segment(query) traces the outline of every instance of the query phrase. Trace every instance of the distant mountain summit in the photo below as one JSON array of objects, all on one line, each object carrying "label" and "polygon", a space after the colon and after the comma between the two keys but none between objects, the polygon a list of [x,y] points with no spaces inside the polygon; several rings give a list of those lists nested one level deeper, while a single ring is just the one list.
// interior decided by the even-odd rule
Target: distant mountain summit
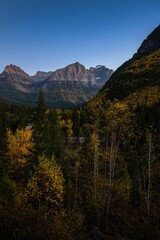
[{"label": "distant mountain summit", "polygon": [[0,75],[0,97],[4,99],[12,101],[23,104],[34,105],[38,97],[39,91],[43,90],[45,94],[47,103],[50,107],[71,108],[84,102],[92,98],[101,88],[106,82],[109,78],[113,72],[113,70],[100,65],[94,68],[87,69],[80,63],[76,62],[76,63],[71,64],[64,68],[54,71],[46,72],[38,71],[34,76],[30,76],[26,73],[20,68],[12,64],[5,67],[4,71]]},{"label": "distant mountain summit", "polygon": [[44,81],[44,80],[48,79],[48,77],[52,74],[51,70],[50,72],[38,71],[37,72],[33,77],[32,75],[32,78],[33,80],[38,81]]},{"label": "distant mountain summit", "polygon": [[61,82],[65,81],[66,82],[70,82],[75,83],[73,82],[84,84],[88,84],[92,85],[103,86],[109,78],[113,72],[113,70],[109,69],[104,66],[99,66],[99,68],[95,67],[96,68],[92,67],[90,69],[86,69],[83,65],[77,62],[76,63],[68,65],[67,67],[60,69],[59,69],[52,73],[48,79],[49,82],[55,81],[59,81]]},{"label": "distant mountain summit", "polygon": [[88,78],[86,68],[81,64],[77,62],[76,63],[68,65],[67,67],[60,69],[59,69],[51,74],[49,81],[84,81],[82,80],[86,79],[86,81],[88,81],[87,76]]},{"label": "distant mountain summit", "polygon": [[11,64],[11,65],[6,66],[3,73],[12,74],[16,75],[20,75],[24,77],[28,77],[30,76],[21,69],[21,68]]}]

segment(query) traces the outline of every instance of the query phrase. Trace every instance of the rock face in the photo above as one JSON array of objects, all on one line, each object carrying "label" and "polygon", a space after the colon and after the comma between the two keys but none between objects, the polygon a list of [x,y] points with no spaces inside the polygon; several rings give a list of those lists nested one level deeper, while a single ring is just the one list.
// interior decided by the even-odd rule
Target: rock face
[{"label": "rock face", "polygon": [[76,63],[69,65],[66,67],[62,69],[57,70],[50,75],[46,82],[46,83],[55,82],[60,82],[58,83],[66,82],[74,84],[75,83],[90,85],[92,85],[103,86],[109,78],[113,72],[114,71],[107,68],[104,66],[91,67],[90,69],[86,69],[84,66],[77,62]]},{"label": "rock face", "polygon": [[76,63],[69,65],[66,67],[62,69],[60,69],[52,73],[49,79],[49,81],[84,81],[84,80],[88,81],[88,76],[87,71],[84,66],[77,62]]},{"label": "rock face", "polygon": [[113,72],[113,70],[110,70],[105,67],[106,66],[101,65],[97,65],[94,69],[92,66],[89,70],[91,73],[91,71],[93,72],[95,84],[103,86],[106,82],[106,79],[109,79]]},{"label": "rock face", "polygon": [[158,50],[160,47],[160,25],[156,28],[155,28],[153,32],[149,35],[148,36],[143,42],[137,51],[137,53],[133,56],[136,57],[141,57],[145,55],[147,55],[153,52],[154,51]]},{"label": "rock face", "polygon": [[32,79],[36,81],[43,81],[49,78],[49,76],[53,73],[51,71],[49,72],[37,71],[36,75],[32,76]]},{"label": "rock face", "polygon": [[0,74],[0,94],[2,97],[3,93],[4,92],[10,94],[9,90],[12,89],[14,90],[14,94],[16,90],[18,90],[24,92],[29,92],[29,86],[31,86],[32,82],[32,81],[31,77],[20,68],[14,65],[8,65],[10,66],[6,66],[2,74]]},{"label": "rock face", "polygon": [[101,88],[106,82],[114,71],[103,66],[92,67],[89,69],[87,69],[81,64],[77,62],[66,67],[55,71],[46,72],[38,71],[34,76],[30,76],[17,66],[13,65],[6,66],[2,74],[0,74],[0,97],[8,100],[23,104],[34,105],[38,96],[40,90],[42,89],[45,94],[47,104],[51,107],[70,108],[74,107],[92,98]]},{"label": "rock face", "polygon": [[20,68],[16,66],[11,64],[11,65],[6,66],[4,70],[4,73],[11,75],[19,75],[23,77],[28,77],[30,76],[26,73]]}]

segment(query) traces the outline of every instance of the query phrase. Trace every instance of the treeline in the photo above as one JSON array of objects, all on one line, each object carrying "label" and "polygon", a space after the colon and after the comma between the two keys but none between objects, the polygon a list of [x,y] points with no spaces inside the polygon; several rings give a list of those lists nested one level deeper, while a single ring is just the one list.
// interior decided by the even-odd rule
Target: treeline
[{"label": "treeline", "polygon": [[53,239],[58,240],[69,239],[109,239],[156,240],[160,238],[159,224],[160,220],[160,194],[159,190],[160,178],[159,172],[160,168],[159,158],[160,154],[160,103],[139,105],[132,110],[128,105],[117,100],[105,102],[96,106],[87,105],[75,110],[51,110],[46,107],[43,93],[41,92],[35,108],[29,109],[13,106],[1,105],[0,128],[1,137],[0,144],[0,229],[1,239]]}]

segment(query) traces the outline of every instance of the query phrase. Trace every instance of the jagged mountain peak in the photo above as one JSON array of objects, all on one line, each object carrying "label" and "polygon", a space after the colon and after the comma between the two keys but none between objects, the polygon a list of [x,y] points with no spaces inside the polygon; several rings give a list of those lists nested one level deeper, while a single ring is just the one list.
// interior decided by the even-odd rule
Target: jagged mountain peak
[{"label": "jagged mountain peak", "polygon": [[53,72],[51,71],[47,72],[43,71],[37,71],[35,75],[40,76],[42,74],[51,74]]},{"label": "jagged mountain peak", "polygon": [[106,68],[106,66],[104,65],[98,65],[94,68]]},{"label": "jagged mountain peak", "polygon": [[159,49],[160,47],[160,25],[154,29],[142,43],[140,47],[138,49],[136,54],[134,54],[134,57],[144,57],[142,56],[147,55]]},{"label": "jagged mountain peak", "polygon": [[62,81],[60,80],[67,81],[75,81],[85,79],[87,78],[86,73],[87,75],[87,71],[86,69],[83,65],[78,62],[75,63],[71,64],[70,64],[67,66],[63,68],[59,69],[52,73],[50,77],[49,76],[49,81]]},{"label": "jagged mountain peak", "polygon": [[83,65],[77,61],[77,62],[69,64],[68,66],[77,66],[82,67],[83,66],[84,68],[84,65]]},{"label": "jagged mountain peak", "polygon": [[19,75],[27,77],[29,77],[29,75],[23,70],[19,67],[15,65],[11,64],[7,66],[6,66],[4,70],[4,73],[11,74]]},{"label": "jagged mountain peak", "polygon": [[62,69],[70,69],[78,71],[77,72],[81,70],[86,70],[85,66],[79,63],[80,62],[77,62],[70,64],[64,68]]},{"label": "jagged mountain peak", "polygon": [[36,81],[43,81],[49,78],[52,73],[52,71],[47,72],[41,71],[37,71],[35,75],[31,77],[33,78],[31,79],[34,79]]}]

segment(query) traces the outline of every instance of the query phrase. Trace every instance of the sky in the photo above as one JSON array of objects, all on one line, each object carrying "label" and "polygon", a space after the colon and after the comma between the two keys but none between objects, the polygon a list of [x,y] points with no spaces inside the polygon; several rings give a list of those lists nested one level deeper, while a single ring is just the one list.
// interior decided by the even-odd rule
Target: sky
[{"label": "sky", "polygon": [[53,71],[78,61],[87,68],[98,65],[104,65],[115,70],[124,62],[133,56],[142,42],[160,23],[160,0],[0,0],[0,72],[2,72],[5,66],[11,64],[17,65],[30,75],[34,75],[38,70],[45,71]]}]

